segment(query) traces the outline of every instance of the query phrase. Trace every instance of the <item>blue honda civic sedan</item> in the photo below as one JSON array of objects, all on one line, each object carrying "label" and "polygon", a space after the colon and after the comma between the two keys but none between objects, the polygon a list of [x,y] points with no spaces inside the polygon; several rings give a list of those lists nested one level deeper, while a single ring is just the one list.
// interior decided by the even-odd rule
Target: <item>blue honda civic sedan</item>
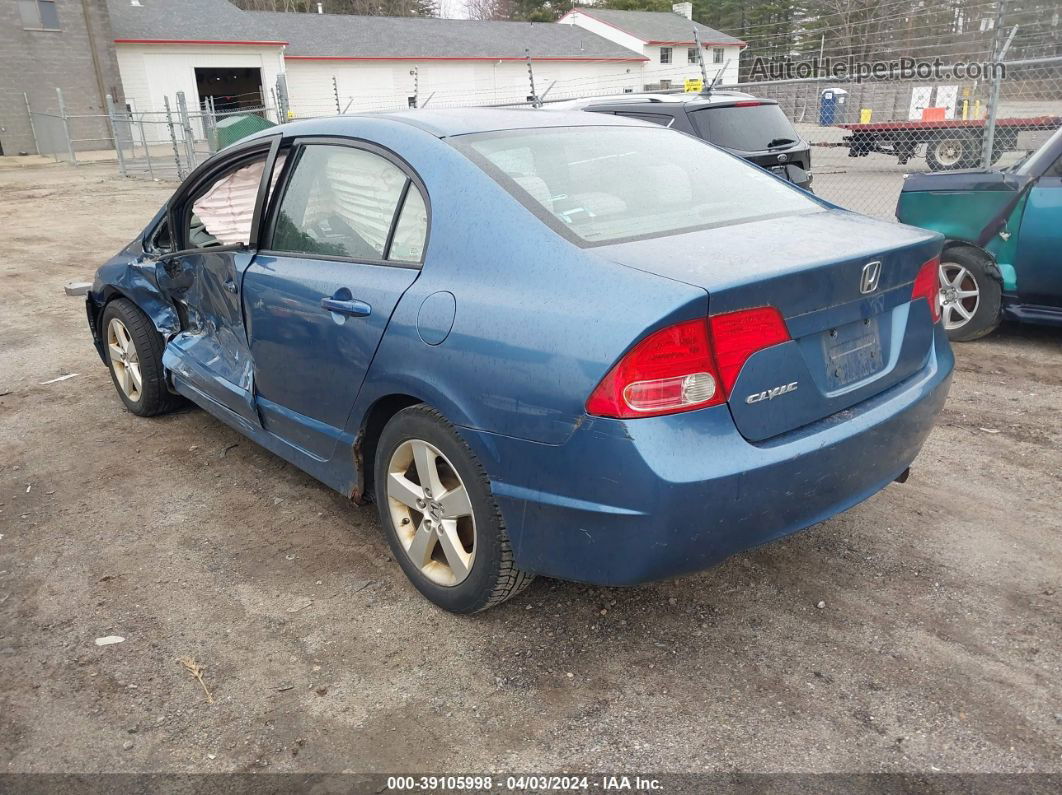
[{"label": "blue honda civic sedan", "polygon": [[192,173],[139,236],[99,270],[87,300],[88,324],[122,401],[133,414],[155,416],[189,401],[358,503],[375,502],[390,545],[407,576],[428,599],[449,611],[468,613],[495,605],[521,591],[536,574],[607,585],[628,585],[690,572],[833,516],[906,476],[945,400],[954,360],[940,322],[937,274],[941,235],[848,213],[698,139],[648,123],[594,114],[506,110],[422,111],[295,122],[265,131],[220,153]]}]

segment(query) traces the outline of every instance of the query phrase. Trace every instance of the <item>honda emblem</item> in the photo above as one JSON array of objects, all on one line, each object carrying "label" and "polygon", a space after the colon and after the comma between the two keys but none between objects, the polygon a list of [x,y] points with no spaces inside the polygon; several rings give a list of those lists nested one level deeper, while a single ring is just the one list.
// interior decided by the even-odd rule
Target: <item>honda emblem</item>
[{"label": "honda emblem", "polygon": [[860,293],[867,294],[874,292],[878,287],[882,263],[879,261],[872,261],[863,266],[860,284]]}]

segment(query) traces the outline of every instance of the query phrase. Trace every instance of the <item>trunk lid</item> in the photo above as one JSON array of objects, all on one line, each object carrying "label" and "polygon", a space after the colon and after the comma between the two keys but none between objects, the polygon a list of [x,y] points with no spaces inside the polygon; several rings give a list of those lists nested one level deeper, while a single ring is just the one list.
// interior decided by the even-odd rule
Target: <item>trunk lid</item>
[{"label": "trunk lid", "polygon": [[[913,281],[922,265],[940,253],[941,239],[937,234],[835,210],[756,221],[678,235],[599,247],[596,252],[618,263],[704,288],[709,294],[709,312],[713,315],[769,305],[781,311],[792,340],[754,353],[743,365],[728,400],[737,428],[748,440],[759,442],[835,414],[894,385],[921,369],[926,363],[933,341],[933,325],[927,301],[911,299]],[[865,293],[864,270],[878,270],[877,284]]]}]

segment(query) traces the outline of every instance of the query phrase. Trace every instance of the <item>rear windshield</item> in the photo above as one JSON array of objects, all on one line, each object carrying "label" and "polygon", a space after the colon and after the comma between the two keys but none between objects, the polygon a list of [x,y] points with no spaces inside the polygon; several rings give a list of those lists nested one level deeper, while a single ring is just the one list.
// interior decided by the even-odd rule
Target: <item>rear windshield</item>
[{"label": "rear windshield", "polygon": [[772,145],[782,148],[798,141],[800,137],[777,104],[756,104],[705,108],[690,112],[690,117],[699,136],[721,147],[747,152],[768,150]]},{"label": "rear windshield", "polygon": [[507,190],[558,231],[578,243],[595,244],[662,235],[780,215],[820,210],[820,205],[763,170],[712,147],[695,138],[670,130],[654,127],[600,126],[596,127],[528,129],[463,136],[450,140]]}]

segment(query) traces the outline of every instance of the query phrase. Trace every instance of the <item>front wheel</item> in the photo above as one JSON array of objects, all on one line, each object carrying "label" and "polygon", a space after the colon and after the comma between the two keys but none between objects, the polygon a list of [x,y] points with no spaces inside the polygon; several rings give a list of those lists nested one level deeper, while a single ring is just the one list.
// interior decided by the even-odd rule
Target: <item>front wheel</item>
[{"label": "front wheel", "polygon": [[941,312],[945,330],[951,341],[972,341],[988,334],[999,325],[1001,318],[1001,285],[989,272],[987,257],[960,247],[945,250],[941,257],[939,270]]},{"label": "front wheel", "polygon": [[374,483],[379,516],[392,551],[408,578],[422,594],[437,605],[453,613],[472,613],[497,605],[522,591],[534,577],[515,567],[509,538],[492,495],[486,474],[477,459],[449,422],[433,409],[420,404],[398,412],[385,427],[377,446]]},{"label": "front wheel", "polygon": [[181,405],[182,399],[168,391],[162,364],[163,340],[147,316],[128,299],[120,298],[107,303],[101,321],[101,333],[104,343],[108,367],[118,394],[128,410],[137,415],[147,417],[166,413]]}]

